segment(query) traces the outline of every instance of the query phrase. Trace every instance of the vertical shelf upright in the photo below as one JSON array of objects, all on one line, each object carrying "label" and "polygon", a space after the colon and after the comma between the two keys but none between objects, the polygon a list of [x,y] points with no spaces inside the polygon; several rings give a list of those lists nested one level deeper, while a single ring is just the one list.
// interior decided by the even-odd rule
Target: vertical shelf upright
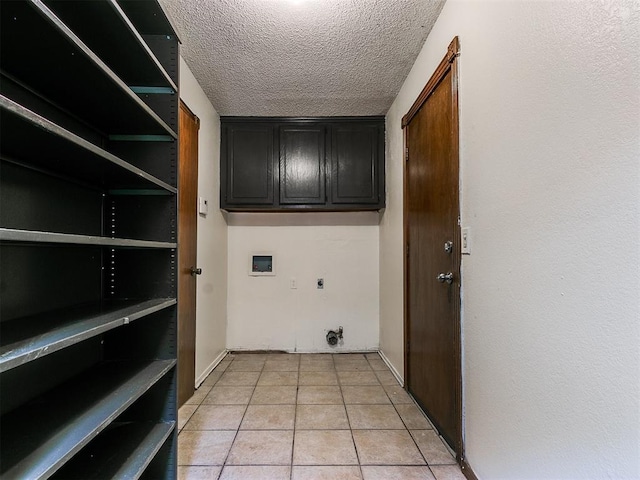
[{"label": "vertical shelf upright", "polygon": [[20,0],[3,3],[0,12],[0,440],[0,477],[37,479],[176,478],[177,465],[177,300],[177,154],[179,38],[156,0]]}]

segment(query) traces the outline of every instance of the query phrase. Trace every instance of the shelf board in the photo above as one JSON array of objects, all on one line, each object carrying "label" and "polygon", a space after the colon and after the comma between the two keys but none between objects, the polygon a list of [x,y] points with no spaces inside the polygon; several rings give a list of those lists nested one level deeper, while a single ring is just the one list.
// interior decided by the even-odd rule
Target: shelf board
[{"label": "shelf board", "polygon": [[120,362],[110,362],[91,370],[56,389],[4,416],[0,433],[0,441],[3,447],[0,453],[0,475],[7,478],[45,478],[51,475],[94,438],[118,416],[175,366],[176,360],[158,360],[144,363]]},{"label": "shelf board", "polygon": [[141,477],[146,468],[175,428],[175,422],[161,423],[122,423],[114,422],[93,441],[82,450],[52,478],[70,480],[137,479]]},{"label": "shelf board", "polygon": [[161,298],[143,301],[114,301],[78,306],[11,320],[0,323],[0,373],[37,359],[148,315],[176,304],[176,299]]},{"label": "shelf board", "polygon": [[[175,94],[178,89],[135,27],[115,0],[75,2],[64,0],[44,0],[45,4],[100,58],[129,86],[162,87],[169,87],[168,93]],[[118,41],[114,42],[115,37]]]},{"label": "shelf board", "polygon": [[173,35],[178,37],[178,33],[171,19],[157,2],[142,2],[138,0],[116,0],[127,16],[132,22],[140,33],[144,35]]},{"label": "shelf board", "polygon": [[93,52],[40,0],[24,0],[11,2],[3,2],[0,29],[0,67],[3,72],[99,130],[105,135],[126,134],[167,134],[176,139],[177,133],[150,108]]},{"label": "shelf board", "polygon": [[0,146],[0,154],[5,158],[12,159],[62,174],[70,174],[87,182],[111,188],[141,188],[158,187],[172,193],[176,193],[177,189],[153,176],[24,107],[4,96],[0,95],[0,131],[2,139]]},{"label": "shelf board", "polygon": [[96,236],[69,234],[4,228],[0,228],[0,242],[17,242],[34,243],[88,245],[112,247],[117,248],[155,248],[159,249],[176,248],[177,244],[174,242],[165,242],[115,238]]}]

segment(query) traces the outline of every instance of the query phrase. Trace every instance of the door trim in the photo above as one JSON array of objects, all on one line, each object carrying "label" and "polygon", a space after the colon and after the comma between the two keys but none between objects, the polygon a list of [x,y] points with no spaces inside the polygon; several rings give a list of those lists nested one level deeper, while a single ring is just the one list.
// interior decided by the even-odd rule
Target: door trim
[{"label": "door trim", "polygon": [[[403,275],[404,290],[403,295],[404,327],[404,359],[405,379],[409,379],[409,364],[408,360],[410,347],[409,336],[408,299],[409,283],[408,260],[409,256],[408,193],[407,184],[408,170],[407,165],[409,156],[407,148],[407,126],[443,79],[450,71],[452,82],[452,127],[451,131],[452,143],[451,161],[460,164],[459,153],[459,113],[458,106],[459,40],[456,35],[450,43],[446,54],[407,113],[402,119],[403,139]],[[455,363],[454,368],[456,373],[455,402],[454,408],[457,422],[456,429],[455,449],[457,462],[462,465],[465,461],[464,452],[464,442],[462,430],[462,380],[461,357],[462,352],[461,339],[461,297],[457,295],[453,304],[455,318],[457,319],[454,335],[454,351]],[[462,280],[460,273],[461,254],[459,248],[454,260],[454,273],[456,271],[461,285]],[[455,229],[454,245],[460,246],[460,229]],[[460,207],[458,203],[458,218],[460,218]],[[408,380],[404,387],[408,392]]]},{"label": "door trim", "polygon": [[185,100],[181,99],[179,101],[179,106],[184,108],[186,113],[189,115],[196,124],[198,131],[200,127],[200,120],[198,116],[194,113],[184,101]]},{"label": "door trim", "polygon": [[[435,89],[445,75],[451,70],[454,84],[454,96],[453,98],[455,106],[457,107],[457,90],[458,70],[457,59],[460,55],[459,50],[459,41],[457,35],[451,42],[448,47],[447,53],[438,66],[406,115],[402,119],[402,128],[404,129],[413,118]],[[456,108],[455,118],[459,117]]]}]

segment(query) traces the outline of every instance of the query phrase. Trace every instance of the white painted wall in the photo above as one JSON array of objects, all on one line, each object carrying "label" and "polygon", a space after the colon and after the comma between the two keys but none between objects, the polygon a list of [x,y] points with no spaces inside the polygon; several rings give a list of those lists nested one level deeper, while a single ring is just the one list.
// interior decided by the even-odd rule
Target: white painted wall
[{"label": "white painted wall", "polygon": [[[228,280],[229,284],[227,345],[230,350],[276,349],[307,352],[377,350],[379,334],[379,317],[378,214],[271,213],[267,214],[229,214],[228,243],[229,247],[228,268]],[[253,277],[248,275],[249,255],[253,252],[273,252],[276,260],[276,277]],[[325,340],[326,330],[344,326],[344,343],[332,349]],[[325,286],[323,290],[316,289],[316,278],[324,278]],[[297,289],[290,289],[291,278],[296,279]]]},{"label": "white painted wall", "polygon": [[472,255],[463,259],[463,321],[465,437],[467,459],[480,479],[640,479],[640,80],[640,4],[635,1],[448,1],[387,117],[387,156],[388,206],[380,227],[381,346],[398,370],[402,370],[402,301],[401,242],[402,141],[400,121],[427,81],[455,34],[461,39],[460,88],[462,222],[472,229]]},{"label": "white painted wall", "polygon": [[227,270],[227,226],[219,208],[219,173],[220,127],[219,116],[207,98],[186,64],[181,57],[180,62],[180,97],[185,103],[200,119],[198,163],[198,195],[207,198],[210,210],[206,217],[200,215],[198,220],[197,247],[198,265],[204,271],[197,281],[196,344],[196,386],[201,383],[219,358],[225,351],[226,334]]},{"label": "white painted wall", "polygon": [[386,187],[386,208],[381,218],[379,231],[380,237],[379,255],[380,271],[380,330],[379,334],[380,350],[402,381],[404,380],[404,305],[403,290],[404,286],[403,249],[403,172],[402,157],[403,141],[402,132],[399,128],[401,118],[406,112],[402,101],[403,89],[387,114],[386,121],[385,161],[386,165],[385,177]]}]

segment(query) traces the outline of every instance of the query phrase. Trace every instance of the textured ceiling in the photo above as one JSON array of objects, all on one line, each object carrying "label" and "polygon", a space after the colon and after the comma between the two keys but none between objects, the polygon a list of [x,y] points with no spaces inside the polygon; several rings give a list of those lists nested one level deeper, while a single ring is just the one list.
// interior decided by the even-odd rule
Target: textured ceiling
[{"label": "textured ceiling", "polygon": [[444,3],[439,0],[160,0],[174,22],[182,41],[182,55],[219,114],[250,116],[315,116],[380,115],[386,113],[409,71]]}]

